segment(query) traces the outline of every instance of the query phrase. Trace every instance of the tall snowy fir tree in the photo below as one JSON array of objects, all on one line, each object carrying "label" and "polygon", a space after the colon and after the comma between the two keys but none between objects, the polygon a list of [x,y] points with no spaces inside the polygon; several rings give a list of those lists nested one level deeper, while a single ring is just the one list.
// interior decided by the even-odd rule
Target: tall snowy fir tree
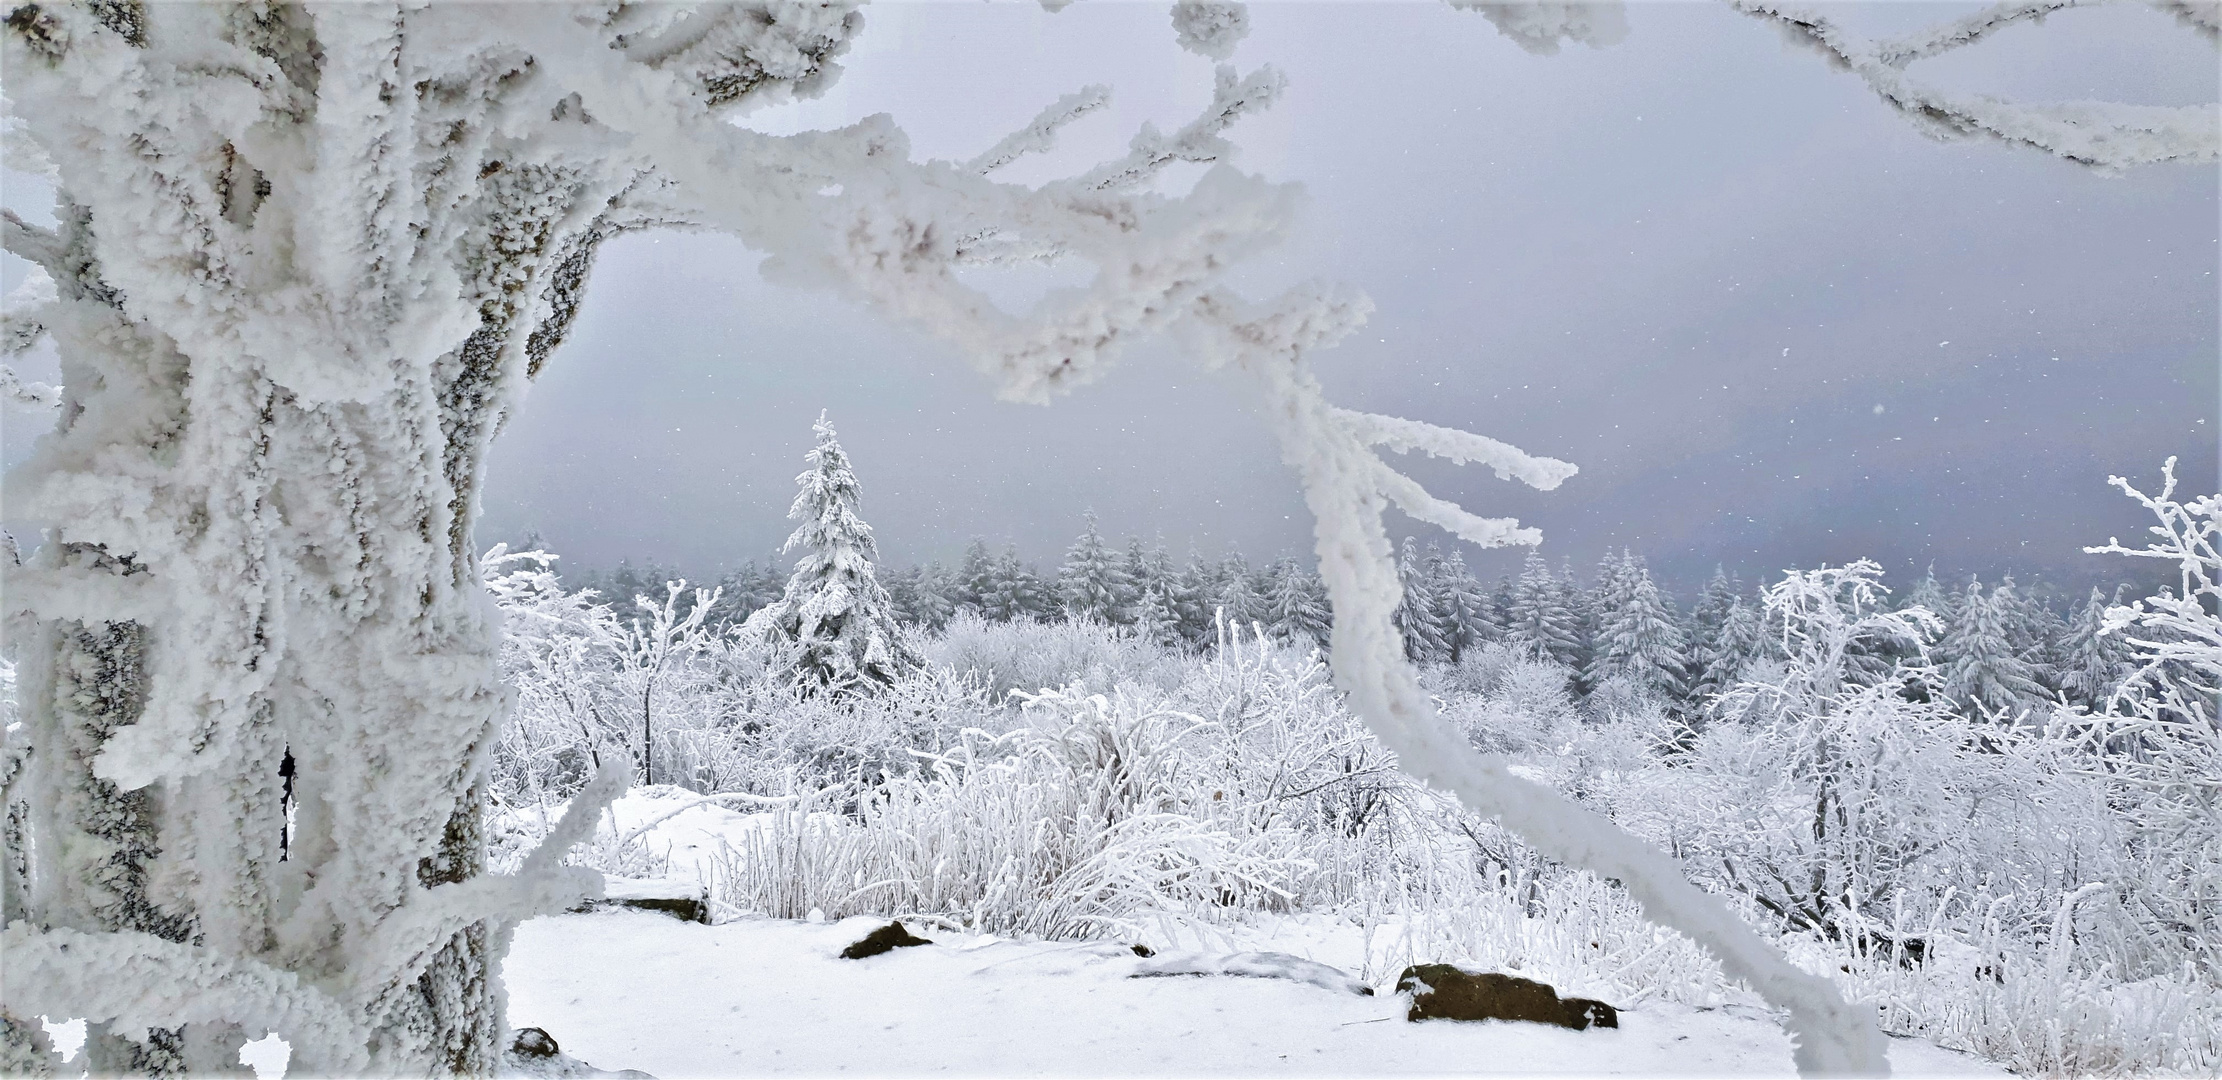
[{"label": "tall snowy fir tree", "polygon": [[[782,136],[731,122],[751,109],[824,93],[865,20],[851,4],[604,3],[536,9],[470,4],[13,3],[0,27],[10,107],[9,166],[44,174],[57,196],[54,227],[5,216],[4,243],[54,290],[8,318],[9,352],[51,340],[62,376],[53,428],[7,479],[11,516],[46,523],[44,542],[7,576],[22,709],[8,802],[39,807],[5,852],[31,885],[11,902],[4,986],[8,1061],[44,1060],[20,1022],[40,1014],[88,1020],[84,1065],[96,1073],[231,1074],[249,1032],[279,1031],[299,1075],[488,1075],[499,1065],[506,1025],[500,963],[517,924],[599,890],[599,874],[566,861],[625,782],[615,745],[541,846],[501,873],[487,864],[489,761],[512,704],[475,533],[491,443],[570,334],[602,246],[623,234],[675,227],[737,238],[783,283],[842,295],[969,358],[1010,399],[1044,402],[1096,379],[1131,345],[1166,335],[1207,367],[1251,382],[1316,520],[1319,567],[1336,608],[1332,664],[1350,707],[1409,769],[1553,857],[1623,882],[1649,915],[1687,933],[1789,1015],[1800,1068],[1873,1073],[1886,1067],[1872,1014],[1796,968],[1647,846],[1449,735],[1395,642],[1396,569],[1381,514],[1393,504],[1483,546],[1540,543],[1540,533],[1437,500],[1383,456],[1420,449],[1548,491],[1575,469],[1471,433],[1334,407],[1311,363],[1363,322],[1374,303],[1351,285],[1307,285],[1253,299],[1233,279],[1300,221],[1300,189],[1237,167],[1230,129],[1283,95],[1275,69],[1215,67],[1196,118],[1073,174],[1029,185],[999,174],[1104,99],[1073,93],[968,161],[925,159],[888,115]],[[1750,16],[1790,30],[1910,117],[2110,168],[2212,156],[2205,112],[2079,102],[2071,115],[1929,88],[1823,14],[1747,3]],[[1094,268],[1092,280],[1013,315],[975,285],[973,271],[1038,263]],[[1598,18],[1485,8],[1490,22],[1531,50],[1610,42]],[[1182,46],[1222,54],[1232,42],[1194,33],[1201,4],[1182,4]],[[2042,3],[2000,9],[1985,28],[2043,17]],[[1923,57],[1981,38],[1979,31],[1924,38]],[[1175,165],[1202,170],[1179,195],[1158,184]]]},{"label": "tall snowy fir tree", "polygon": [[1117,558],[1104,542],[1097,529],[1096,517],[1092,511],[1087,513],[1085,530],[1069,549],[1059,573],[1058,588],[1064,614],[1068,617],[1090,620],[1110,626],[1127,621],[1130,586]]},{"label": "tall snowy fir tree", "polygon": [[1681,630],[1646,568],[1624,553],[1615,574],[1616,605],[1601,610],[1593,657],[1584,678],[1592,687],[1618,677],[1672,699],[1682,695],[1687,672]]},{"label": "tall snowy fir tree", "polygon": [[1434,575],[1430,574],[1427,559],[1412,536],[1407,536],[1403,542],[1398,562],[1399,579],[1403,587],[1403,600],[1395,612],[1395,624],[1403,638],[1407,657],[1416,662],[1431,662],[1448,657],[1450,648],[1442,615],[1442,602],[1433,589]]},{"label": "tall snowy fir tree", "polygon": [[1179,634],[1191,649],[1203,649],[1212,643],[1219,579],[1214,565],[1206,561],[1199,551],[1191,547],[1186,564],[1167,578],[1166,595],[1176,616]]},{"label": "tall snowy fir tree", "polygon": [[996,561],[983,538],[974,537],[969,543],[951,581],[949,596],[954,606],[984,616],[988,596],[998,591],[997,579],[998,571]]},{"label": "tall snowy fir tree", "polygon": [[1331,620],[1326,594],[1316,574],[1289,557],[1273,563],[1270,574],[1271,589],[1267,600],[1273,627],[1282,640],[1299,645],[1325,647]]},{"label": "tall snowy fir tree", "polygon": [[1532,553],[1524,560],[1522,572],[1515,584],[1507,617],[1506,640],[1532,649],[1539,655],[1572,665],[1580,653],[1580,641],[1575,624],[1575,614],[1565,603],[1565,593],[1540,555]]},{"label": "tall snowy fir tree", "polygon": [[2075,609],[2060,647],[2061,656],[2060,687],[2068,702],[2092,712],[2105,712],[2114,694],[2136,669],[2131,648],[2121,631],[2105,632],[2106,610],[2120,605],[2119,592],[2112,602],[2099,588],[2093,586],[2085,602]]},{"label": "tall snowy fir tree", "polygon": [[785,552],[802,551],[780,599],[750,618],[749,626],[783,649],[794,678],[839,692],[867,691],[890,683],[922,662],[901,631],[889,595],[877,579],[875,542],[870,528],[860,516],[860,484],[830,422],[823,413],[813,425],[816,445],[805,457],[810,467],[796,477],[799,490],[787,516],[800,523],[786,542]]},{"label": "tall snowy fir tree", "polygon": [[1270,606],[1267,598],[1240,552],[1230,547],[1228,554],[1222,558],[1218,571],[1218,591],[1215,602],[1220,614],[1231,628],[1239,628],[1244,635],[1253,633],[1253,627],[1270,619]]},{"label": "tall snowy fir tree", "polygon": [[1767,652],[1768,642],[1761,606],[1740,595],[1730,599],[1712,644],[1702,659],[1702,666],[1696,673],[1690,696],[1701,702],[1732,688],[1742,679],[1747,668]]},{"label": "tall snowy fir tree", "polygon": [[1438,563],[1439,571],[1433,590],[1441,601],[1448,632],[1449,660],[1457,663],[1470,650],[1501,636],[1489,599],[1469,570],[1460,551],[1454,549]]},{"label": "tall snowy fir tree", "polygon": [[1926,568],[1922,578],[1911,588],[1900,594],[1898,606],[1901,610],[1916,607],[1925,609],[1949,625],[1958,617],[1958,602],[1949,590],[1937,580],[1933,563]]},{"label": "tall snowy fir tree", "polygon": [[1986,595],[1980,581],[1971,581],[1956,605],[1956,613],[1939,648],[1943,695],[1957,706],[1968,711],[2010,717],[2030,711],[2032,721],[2041,723],[2048,696],[2029,664],[2017,653],[2007,629],[2007,606],[2012,600],[2012,592],[2002,586]]}]

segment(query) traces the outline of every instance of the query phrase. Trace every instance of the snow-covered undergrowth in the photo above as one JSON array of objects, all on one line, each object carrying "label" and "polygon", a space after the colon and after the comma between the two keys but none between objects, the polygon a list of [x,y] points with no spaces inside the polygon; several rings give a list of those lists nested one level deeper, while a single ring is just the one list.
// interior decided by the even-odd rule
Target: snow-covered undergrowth
[{"label": "snow-covered undergrowth", "polygon": [[[1336,694],[1319,656],[1222,622],[1212,650],[1164,649],[1093,623],[952,621],[948,634],[904,644],[926,662],[865,693],[792,677],[782,645],[677,614],[678,585],[627,624],[589,595],[565,592],[543,559],[495,551],[491,578],[511,618],[505,666],[521,692],[518,720],[497,751],[494,863],[514,862],[537,841],[603,749],[631,751],[660,782],[620,801],[579,857],[615,874],[701,878],[722,914],[785,918],[914,917],[958,932],[1051,940],[1111,940],[1174,948],[1254,939],[1260,926],[1319,919],[1355,934],[1357,974],[1380,986],[1411,962],[1461,961],[1520,972],[1627,1007],[1757,1002],[1691,941],[1648,922],[1621,886],[1549,861],[1496,825],[1409,777]],[[2152,549],[2184,566],[2182,587],[2105,615],[2144,663],[2099,715],[2062,706],[2048,716],[1958,710],[1937,689],[1958,678],[1928,662],[1939,621],[1921,605],[1888,606],[1873,563],[1789,573],[1762,594],[1767,650],[1741,680],[1696,706],[1608,680],[1577,696],[1581,675],[1541,651],[1492,643],[1424,673],[1442,715],[1476,747],[1657,846],[1798,960],[1878,1010],[1884,1026],[2040,1073],[2210,1073],[2222,1065],[2222,970],[2215,931],[2222,861],[2214,707],[2222,666],[2214,499],[2181,505],[2162,492]]]},{"label": "snow-covered undergrowth", "polygon": [[[1450,959],[1521,972],[1624,1005],[1755,1003],[1692,943],[1645,921],[1618,887],[1544,861],[1504,832],[1407,779],[1340,704],[1317,658],[1239,634],[1207,656],[1071,644],[1102,629],[1011,622],[955,646],[924,642],[926,656],[1014,657],[1073,685],[995,697],[1000,671],[929,666],[872,698],[800,694],[767,675],[768,663],[713,635],[666,657],[644,726],[619,726],[608,736],[632,743],[654,731],[663,784],[626,797],[581,858],[625,876],[696,876],[708,882],[722,915],[916,916],[958,931],[1043,939],[1228,944],[1276,919],[1326,917],[1362,938],[1359,975],[1380,985],[1408,963]],[[2201,1072],[2222,1061],[2214,975],[2144,934],[2135,913],[2139,839],[2065,734],[2004,725],[1974,731],[1944,712],[1866,686],[1838,690],[1829,711],[1778,700],[1800,672],[1780,670],[1774,703],[1743,701],[1739,719],[1698,723],[1639,696],[1573,701],[1568,670],[1548,660],[1488,648],[1432,675],[1447,714],[1479,746],[1511,755],[1522,773],[1586,802],[1680,858],[1693,875],[1779,935],[1806,968],[1833,973],[1851,996],[1880,1005],[1885,1026],[2038,1072]],[[501,756],[496,853],[525,850],[565,793],[565,772],[545,766],[588,748],[570,714],[525,709]],[[639,702],[630,667],[615,662],[559,693],[520,667],[526,703],[596,699]],[[1824,776],[1851,824],[1816,837],[1812,816]]]}]

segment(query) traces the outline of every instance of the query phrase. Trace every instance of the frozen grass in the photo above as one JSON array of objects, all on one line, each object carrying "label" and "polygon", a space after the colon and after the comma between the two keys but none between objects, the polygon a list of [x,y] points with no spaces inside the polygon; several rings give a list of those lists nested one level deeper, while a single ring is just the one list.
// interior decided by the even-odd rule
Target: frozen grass
[{"label": "frozen grass", "polygon": [[[715,641],[668,657],[652,690],[661,786],[636,797],[660,805],[716,790],[754,797],[633,835],[651,814],[643,805],[581,856],[626,876],[707,876],[722,914],[911,916],[963,932],[1049,940],[1114,940],[1232,951],[1294,921],[1318,920],[1365,980],[1384,985],[1409,962],[1453,961],[1524,973],[1586,997],[1700,1008],[1757,1003],[1689,941],[1646,922],[1616,885],[1545,862],[1502,831],[1409,780],[1342,706],[1316,658],[1233,635],[1205,658],[1161,652],[1090,625],[961,624],[924,650],[941,663],[871,700],[837,702],[798,694],[767,676],[764,662]],[[2030,728],[1977,728],[1873,686],[1848,685],[1823,709],[1762,695],[1704,723],[1630,691],[1574,699],[1565,667],[1491,647],[1428,675],[1448,718],[1482,748],[1511,756],[1516,770],[1596,807],[1681,858],[1694,877],[1779,936],[1796,961],[1877,1006],[1885,1029],[1972,1051],[2032,1074],[2212,1074],[2222,1066],[2222,989],[2152,911],[2139,867],[2168,855],[2143,839],[2076,742]],[[542,763],[580,752],[564,702],[622,702],[646,685],[638,669],[611,663],[585,685],[527,687],[525,717]],[[496,859],[530,841],[565,792],[560,769],[532,770],[516,751],[495,820]],[[1816,842],[1809,814],[1821,777],[1857,818]],[[1776,681],[1808,677],[1790,660],[1761,666]],[[1806,880],[1840,881],[1818,893],[1790,887]],[[691,821],[687,855],[669,831]]]}]

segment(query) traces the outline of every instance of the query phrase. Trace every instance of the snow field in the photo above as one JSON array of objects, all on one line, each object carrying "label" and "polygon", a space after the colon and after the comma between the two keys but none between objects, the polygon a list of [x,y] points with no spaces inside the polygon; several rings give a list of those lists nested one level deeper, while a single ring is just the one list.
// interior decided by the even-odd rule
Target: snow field
[{"label": "snow field", "polygon": [[[1014,941],[913,926],[935,943],[852,962],[837,953],[885,921],[863,916],[831,923],[747,918],[705,927],[645,913],[606,912],[538,918],[521,926],[508,962],[511,1023],[549,1030],[566,1053],[603,1069],[638,1068],[662,1078],[755,1075],[1159,1076],[1790,1075],[1790,1045],[1776,1020],[1758,1008],[1649,1005],[1622,1013],[1621,1029],[1574,1032],[1534,1023],[1406,1023],[1401,999],[1383,992],[1369,998],[1285,980],[1230,977],[1129,978],[1147,963],[1119,943],[1064,944]],[[2003,1076],[1998,1067],[1915,1040],[1891,1040],[1891,1064],[1899,1076]],[[1352,949],[1356,935],[1306,921],[1292,924],[1282,947],[1332,964]]]}]

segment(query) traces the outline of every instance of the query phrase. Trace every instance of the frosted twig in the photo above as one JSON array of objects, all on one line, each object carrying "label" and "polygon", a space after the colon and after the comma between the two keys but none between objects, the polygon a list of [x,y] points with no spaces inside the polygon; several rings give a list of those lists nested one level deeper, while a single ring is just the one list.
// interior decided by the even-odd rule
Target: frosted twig
[{"label": "frosted twig", "polygon": [[2023,105],[1980,94],[1953,94],[1909,78],[1904,69],[1910,62],[1969,44],[2008,24],[2040,18],[2071,4],[2062,0],[2013,1],[1883,46],[1857,38],[1816,9],[1769,0],[1729,0],[1737,9],[1770,22],[1859,75],[1883,100],[1936,134],[1980,134],[2039,149],[2107,171],[2166,161],[2213,161],[2222,151],[2222,112],[2212,105],[2165,107],[2093,101]]},{"label": "frosted twig", "polygon": [[1046,152],[1054,147],[1058,131],[1065,125],[1087,114],[1107,107],[1111,100],[1111,88],[1101,84],[1090,84],[1073,93],[1062,96],[1035,116],[1026,126],[1002,139],[989,149],[965,164],[965,170],[985,175],[1027,154]]}]

